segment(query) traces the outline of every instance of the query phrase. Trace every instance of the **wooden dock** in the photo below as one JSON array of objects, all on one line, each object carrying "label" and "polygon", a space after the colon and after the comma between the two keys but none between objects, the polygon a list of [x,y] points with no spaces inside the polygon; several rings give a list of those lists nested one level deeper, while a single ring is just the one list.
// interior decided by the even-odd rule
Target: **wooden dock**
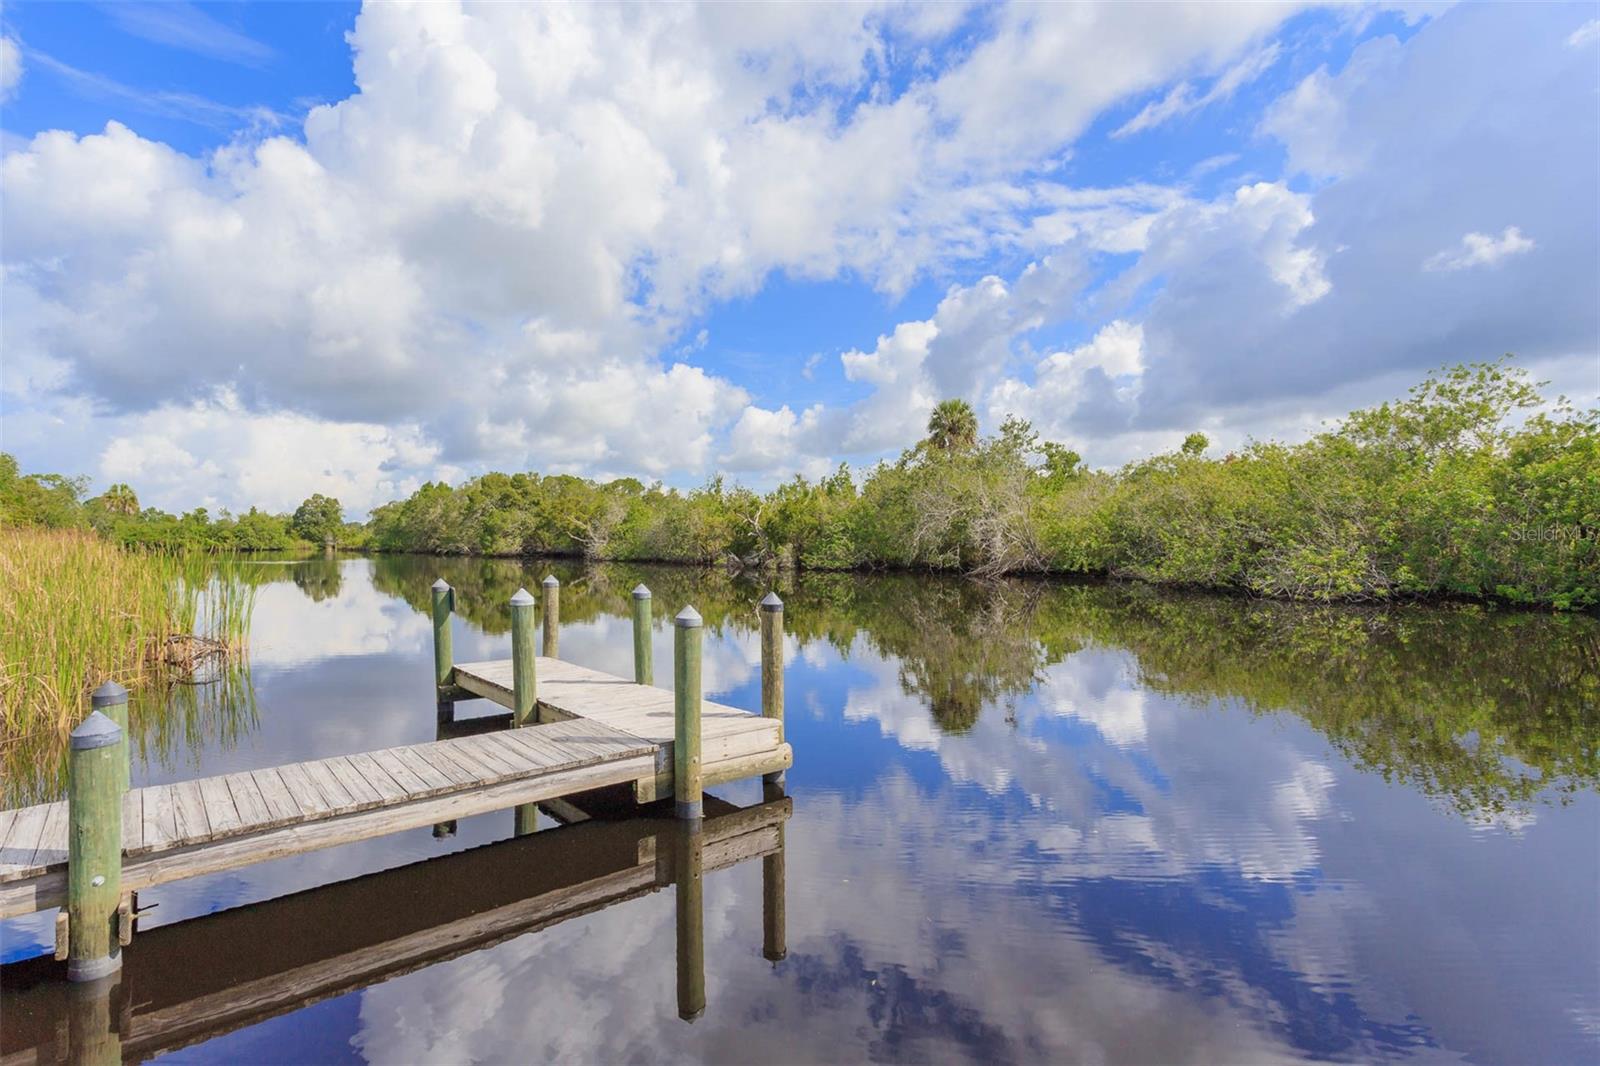
[{"label": "wooden dock", "polygon": [[[123,891],[136,891],[166,882],[399,831],[655,775],[658,759],[651,744],[595,722],[575,719],[532,728],[509,730],[131,790],[123,796]],[[66,902],[67,801],[0,812],[0,918],[58,906]]]},{"label": "wooden dock", "polygon": [[[673,692],[652,686],[650,590],[633,590],[635,677],[630,681],[559,660],[559,581],[544,580],[544,656],[534,655],[535,598],[523,589],[510,599],[512,659],[456,665],[451,654],[454,591],[441,580],[433,586],[434,678],[439,740],[136,789],[129,788],[128,692],[110,681],[93,692],[91,713],[70,735],[70,791],[67,800],[0,812],[0,919],[58,906],[55,957],[66,960],[69,980],[87,984],[109,977],[122,967],[120,948],[131,943],[136,923],[135,893],[160,884],[428,825],[445,835],[459,818],[514,807],[518,835],[535,827],[537,803],[559,811],[566,797],[620,785],[636,805],[671,796],[690,851],[702,854],[703,787],[761,774],[769,800],[779,795],[793,754],[783,738],[782,603],[772,594],[759,604],[762,636],[762,714],[706,702],[701,693],[702,618],[689,606],[674,618]],[[501,729],[447,734],[457,700],[485,698],[511,709]],[[680,893],[692,911],[700,882],[679,872]],[[696,999],[693,989],[679,989],[686,1003]]]},{"label": "wooden dock", "polygon": [[[684,842],[678,823],[660,818],[583,821],[141,932],[115,984],[85,998],[60,979],[62,964],[46,957],[0,966],[0,1066],[86,1060],[83,1044],[114,1048],[124,1059],[141,1060],[195,1044],[294,1010],[665,889],[681,876],[674,855]],[[761,952],[773,962],[784,956],[784,827],[792,808],[787,797],[744,808],[708,801],[695,876],[758,858],[763,862]],[[680,951],[675,967],[692,966],[696,955]],[[686,984],[703,989],[704,975],[690,972]],[[675,961],[663,958],[652,963],[670,971]],[[566,817],[584,817],[562,803]]]},{"label": "wooden dock", "polygon": [[[123,890],[130,891],[279,857],[616,784],[630,783],[644,802],[672,793],[673,693],[556,660],[540,658],[539,725],[130,790],[123,796]],[[0,919],[61,905],[66,901],[67,801],[0,812]],[[738,709],[705,702],[703,747],[707,785],[783,770],[792,764],[792,751],[780,739],[780,723]],[[457,685],[510,707],[510,660],[456,666]]]}]

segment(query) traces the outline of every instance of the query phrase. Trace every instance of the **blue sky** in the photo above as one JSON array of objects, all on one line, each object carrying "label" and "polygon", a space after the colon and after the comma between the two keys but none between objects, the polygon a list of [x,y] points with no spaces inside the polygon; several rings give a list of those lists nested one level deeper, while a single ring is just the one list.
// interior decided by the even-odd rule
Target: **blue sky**
[{"label": "blue sky", "polygon": [[1254,436],[1299,438],[1354,406],[1395,395],[1435,365],[1509,352],[1579,400],[1595,397],[1600,24],[1591,5],[1369,7],[904,5],[620,7],[290,4],[18,4],[3,14],[3,443],[25,466],[129,482],[160,507],[288,507],[312,491],[332,492],[357,513],[428,481],[508,468],[646,477],[691,486],[718,469],[755,486],[893,455],[916,439],[932,402],[964,395],[988,428],[1016,413],[1105,466],[1171,447],[1197,427],[1228,448]]}]

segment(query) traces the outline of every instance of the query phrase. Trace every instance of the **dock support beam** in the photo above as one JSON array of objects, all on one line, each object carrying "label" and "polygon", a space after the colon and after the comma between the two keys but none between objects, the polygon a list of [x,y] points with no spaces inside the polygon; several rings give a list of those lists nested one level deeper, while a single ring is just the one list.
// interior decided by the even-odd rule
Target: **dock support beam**
[{"label": "dock support beam", "polygon": [[68,811],[68,978],[75,982],[93,981],[117,972],[122,966],[118,928],[121,899],[121,859],[123,782],[128,769],[123,730],[105,714],[95,711],[71,733]]},{"label": "dock support beam", "polygon": [[129,726],[128,692],[123,686],[108,680],[94,691],[91,700],[92,710],[100,712],[113,721],[121,730],[123,738],[124,757],[121,761],[120,790],[125,793],[129,788],[131,776],[131,744]]},{"label": "dock support beam", "polygon": [[[760,602],[762,710],[763,717],[778,721],[778,743],[784,742],[784,701],[783,602],[773,591]],[[763,775],[764,784],[778,789],[780,794],[785,782],[785,775],[783,771]]]},{"label": "dock support beam", "polygon": [[454,602],[453,589],[441,577],[431,586],[435,677],[436,692],[441,718],[448,715],[454,694],[453,673],[453,650],[451,628],[451,616]]},{"label": "dock support beam", "polygon": [[642,582],[632,590],[632,616],[635,682],[641,685],[653,685],[652,606],[652,593]]},{"label": "dock support beam", "polygon": [[698,824],[703,817],[701,747],[701,669],[703,629],[702,619],[692,606],[687,606],[675,617],[674,650],[674,788],[676,817]]},{"label": "dock support beam", "polygon": [[537,681],[534,639],[535,621],[535,599],[527,590],[519,588],[510,601],[511,619],[513,685],[512,723],[514,727],[537,725]]},{"label": "dock support beam", "polygon": [[701,825],[698,819],[682,826],[674,843],[675,875],[677,994],[679,1017],[686,1021],[693,1021],[704,1013],[706,1005],[704,955],[703,842]]},{"label": "dock support beam", "polygon": [[542,654],[549,658],[559,658],[559,618],[560,582],[553,574],[545,577],[541,583],[544,597],[543,608],[543,643]]}]

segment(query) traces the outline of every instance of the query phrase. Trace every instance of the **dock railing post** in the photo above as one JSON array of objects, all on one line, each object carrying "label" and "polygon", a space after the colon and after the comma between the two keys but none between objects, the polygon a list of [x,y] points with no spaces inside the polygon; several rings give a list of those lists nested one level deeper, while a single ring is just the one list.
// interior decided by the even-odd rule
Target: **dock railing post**
[{"label": "dock railing post", "polygon": [[674,650],[674,790],[676,817],[698,823],[703,816],[701,750],[701,660],[703,629],[702,619],[692,606],[687,606],[675,617]]},{"label": "dock railing post", "polygon": [[451,617],[454,603],[453,588],[440,577],[431,588],[436,693],[441,719],[451,711],[449,696],[453,695],[453,651],[451,629]]},{"label": "dock railing post", "polygon": [[541,583],[544,597],[543,608],[543,645],[542,654],[549,658],[557,658],[559,650],[559,609],[560,581],[552,574],[546,576]]},{"label": "dock railing post", "polygon": [[676,930],[677,994],[679,1017],[686,1021],[693,1021],[704,1013],[706,1005],[704,960],[703,842],[700,822],[694,821],[682,826],[674,841]]},{"label": "dock railing post", "polygon": [[510,600],[511,619],[513,684],[512,724],[518,727],[537,724],[537,671],[534,639],[535,625],[535,598],[525,589],[520,588]]},{"label": "dock railing post", "polygon": [[[783,602],[772,591],[760,602],[761,656],[761,697],[763,717],[776,720],[778,724],[778,744],[784,742]],[[781,797],[786,775],[781,770],[763,775],[764,793],[776,792]],[[767,794],[768,799],[776,797]]]},{"label": "dock railing post", "polygon": [[652,606],[652,593],[642,582],[632,590],[632,615],[635,681],[641,685],[653,685]]},{"label": "dock railing post", "polygon": [[129,788],[131,776],[131,744],[129,724],[128,692],[123,686],[108,680],[94,691],[91,698],[92,710],[98,711],[110,718],[122,732],[123,757],[120,761],[120,790],[125,793]]},{"label": "dock railing post", "polygon": [[119,931],[121,887],[123,781],[127,771],[122,729],[106,715],[95,710],[71,733],[69,770],[67,903],[68,925],[68,978],[75,982],[92,981],[116,972],[121,966]]}]

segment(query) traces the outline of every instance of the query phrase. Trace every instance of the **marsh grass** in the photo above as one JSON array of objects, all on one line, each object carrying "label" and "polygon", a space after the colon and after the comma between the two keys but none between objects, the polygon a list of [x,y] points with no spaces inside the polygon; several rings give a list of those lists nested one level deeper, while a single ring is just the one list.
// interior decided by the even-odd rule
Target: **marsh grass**
[{"label": "marsh grass", "polygon": [[87,713],[89,692],[105,680],[115,680],[133,690],[135,744],[142,744],[141,706],[166,702],[155,693],[173,686],[236,689],[237,662],[242,659],[256,590],[228,560],[200,554],[146,553],[121,549],[93,534],[76,530],[0,529],[0,735],[8,798],[50,787],[68,731]]}]

